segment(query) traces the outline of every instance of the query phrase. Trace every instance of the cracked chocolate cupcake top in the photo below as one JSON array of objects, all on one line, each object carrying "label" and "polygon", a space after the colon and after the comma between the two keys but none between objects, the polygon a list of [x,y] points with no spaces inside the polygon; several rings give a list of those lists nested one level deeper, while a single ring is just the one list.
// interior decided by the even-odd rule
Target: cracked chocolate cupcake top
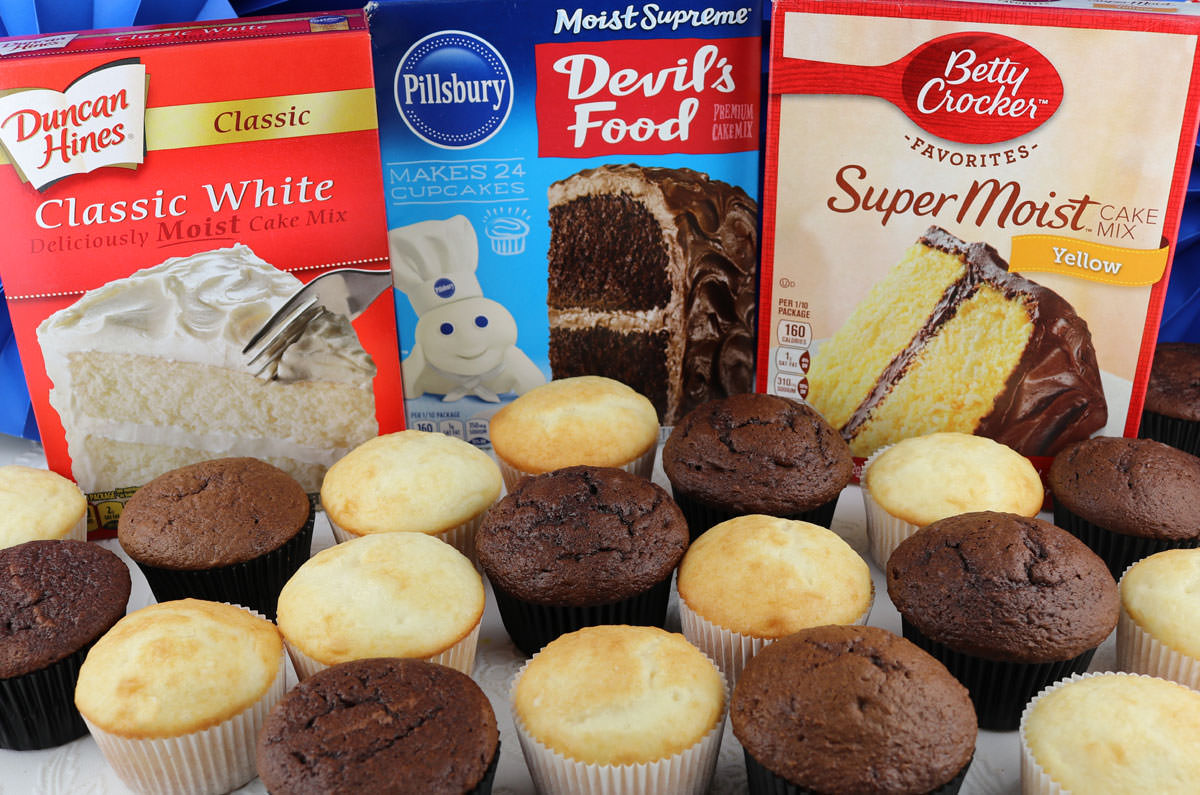
[{"label": "cracked chocolate cupcake top", "polygon": [[1033,663],[1067,660],[1099,645],[1115,628],[1119,610],[1117,587],[1104,562],[1075,536],[1045,521],[1007,513],[977,512],[949,517],[925,527],[899,545],[886,563],[887,592],[902,617],[927,637],[959,652],[994,660]]},{"label": "cracked chocolate cupcake top", "polygon": [[619,469],[584,466],[574,466],[527,478],[490,510],[477,533],[476,546],[479,563],[493,584],[515,598],[537,604],[561,606],[590,606],[618,601],[643,593],[671,576],[687,548],[689,535],[685,517],[665,490],[649,481]]},{"label": "cracked chocolate cupcake top", "polygon": [[704,403],[684,416],[674,428],[663,448],[662,459],[664,471],[677,493],[709,506],[736,512],[786,516],[812,509],[835,499],[853,476],[853,461],[847,444],[816,411],[806,404],[767,394],[741,394]]},{"label": "cracked chocolate cupcake top", "polygon": [[126,504],[118,522],[118,538],[123,549],[138,563],[175,570],[207,569],[248,561],[279,548],[303,529],[310,516],[310,501],[300,484],[283,470],[253,458],[227,458],[210,460],[169,471],[139,488]]},{"label": "cracked chocolate cupcake top", "polygon": [[1048,472],[1047,481],[1056,502],[1077,516],[1104,529],[1125,535],[1168,540],[1200,538],[1200,458],[1153,440],[1118,437],[1095,437],[1070,445],[1056,455]]},{"label": "cracked chocolate cupcake top", "polygon": [[131,588],[129,569],[117,555],[95,544],[73,540],[35,540],[0,550],[0,678],[10,678],[44,668],[76,652],[100,636],[124,615]]},{"label": "cracked chocolate cupcake top", "polygon": [[730,715],[734,735],[753,759],[781,778],[814,792],[835,793],[885,792],[894,795],[929,793],[948,783],[971,761],[977,735],[976,716],[967,691],[936,659],[897,635],[877,627],[832,625],[802,630],[766,646],[747,665],[732,695]]},{"label": "cracked chocolate cupcake top", "polygon": [[295,687],[272,709],[258,738],[257,769],[268,790],[276,795],[307,793],[410,793],[424,795],[460,795],[472,791],[483,779],[498,751],[499,737],[494,712],[485,694],[469,677],[449,667],[423,661],[392,658],[373,658],[344,663],[322,670]]},{"label": "cracked chocolate cupcake top", "polygon": [[1149,378],[1145,398],[1145,409],[1165,416],[1192,421],[1200,421],[1200,344],[1192,342],[1158,343],[1155,350],[1153,364]]}]

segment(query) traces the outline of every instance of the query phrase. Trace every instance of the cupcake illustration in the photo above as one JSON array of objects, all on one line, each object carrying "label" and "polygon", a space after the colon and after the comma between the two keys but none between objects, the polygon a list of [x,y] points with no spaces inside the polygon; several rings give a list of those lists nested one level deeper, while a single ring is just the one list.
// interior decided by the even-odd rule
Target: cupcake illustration
[{"label": "cupcake illustration", "polygon": [[484,226],[484,232],[490,243],[491,248],[496,254],[508,256],[522,253],[525,249],[525,242],[530,230],[528,222],[523,218],[513,215],[497,215],[488,219]]}]

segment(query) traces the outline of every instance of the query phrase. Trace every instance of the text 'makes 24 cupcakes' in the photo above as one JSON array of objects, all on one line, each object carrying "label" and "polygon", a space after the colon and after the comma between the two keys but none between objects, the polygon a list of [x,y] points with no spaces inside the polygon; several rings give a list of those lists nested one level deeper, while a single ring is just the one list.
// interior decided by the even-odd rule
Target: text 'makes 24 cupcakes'
[{"label": "text 'makes 24 cupcakes'", "polygon": [[676,501],[687,516],[692,538],[716,524],[739,515],[760,514],[797,519],[829,527],[840,494],[853,476],[853,462],[848,446],[831,426],[809,405],[767,394],[741,394],[706,402],[686,414],[673,429],[664,446],[661,460]]}]

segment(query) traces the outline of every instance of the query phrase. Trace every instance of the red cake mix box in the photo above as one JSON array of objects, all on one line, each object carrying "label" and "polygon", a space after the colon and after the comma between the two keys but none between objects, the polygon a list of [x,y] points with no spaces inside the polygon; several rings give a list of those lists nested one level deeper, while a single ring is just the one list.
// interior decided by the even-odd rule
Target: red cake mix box
[{"label": "red cake mix box", "polygon": [[1197,48],[1200,20],[1186,4],[1169,4],[1172,14],[1098,10],[1056,3],[1007,5],[916,0],[904,3],[787,0],[774,5],[764,203],[764,259],[761,274],[758,388],[807,400],[840,430],[859,459],[904,437],[945,430],[989,435],[1044,465],[1064,444],[1093,435],[1136,435],[1197,129]]},{"label": "red cake mix box", "polygon": [[[164,471],[194,461],[225,456],[253,456],[279,465],[315,493],[326,467],[364,439],[403,427],[402,391],[390,280],[369,40],[361,12],[176,25],[0,40],[0,225],[0,272],[49,467],[76,480],[89,497],[92,529],[111,530],[125,500],[136,487]],[[279,354],[253,360],[244,350],[258,330],[300,287],[323,276],[322,301],[279,346]],[[359,271],[352,301],[327,285],[346,285],[345,270]]]}]

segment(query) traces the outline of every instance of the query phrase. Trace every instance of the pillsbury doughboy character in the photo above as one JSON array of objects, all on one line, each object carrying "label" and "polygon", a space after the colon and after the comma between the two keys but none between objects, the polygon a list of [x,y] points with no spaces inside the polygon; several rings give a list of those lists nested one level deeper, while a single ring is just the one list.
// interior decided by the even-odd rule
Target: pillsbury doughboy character
[{"label": "pillsbury doughboy character", "polygon": [[545,382],[545,376],[516,344],[518,326],[505,306],[484,297],[475,273],[478,262],[478,242],[473,226],[463,214],[448,219],[424,221],[389,230],[390,259],[395,286],[407,295],[418,317],[411,354],[402,363],[405,397],[411,399],[425,393],[442,394],[448,403],[472,394],[488,402],[500,402],[499,394],[510,392],[521,394]]}]

